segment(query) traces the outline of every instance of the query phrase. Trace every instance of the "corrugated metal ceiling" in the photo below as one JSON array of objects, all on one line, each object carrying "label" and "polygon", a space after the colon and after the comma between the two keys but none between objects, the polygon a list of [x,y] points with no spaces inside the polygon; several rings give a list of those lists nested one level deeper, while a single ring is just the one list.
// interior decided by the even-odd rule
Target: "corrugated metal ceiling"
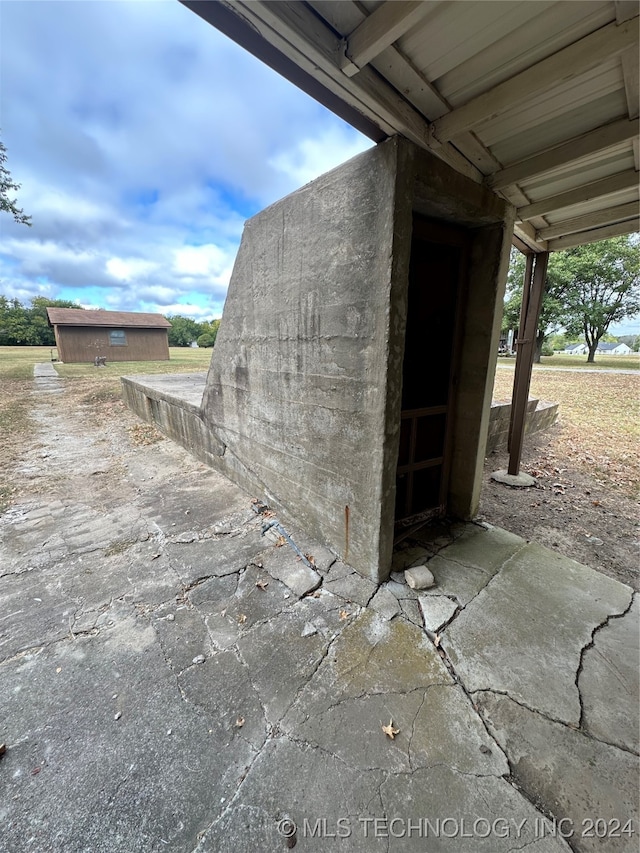
[{"label": "corrugated metal ceiling", "polygon": [[[303,2],[279,0],[182,0],[185,4],[375,139],[398,133],[431,150],[472,179],[486,183],[522,211],[516,229],[518,244],[536,252],[564,247],[562,223],[566,221],[570,243],[587,242],[638,229],[638,125],[638,2],[498,0],[423,0],[419,2],[330,0]],[[546,207],[542,216],[531,204]],[[562,194],[572,191],[570,206]],[[550,225],[553,236],[543,238]]]}]

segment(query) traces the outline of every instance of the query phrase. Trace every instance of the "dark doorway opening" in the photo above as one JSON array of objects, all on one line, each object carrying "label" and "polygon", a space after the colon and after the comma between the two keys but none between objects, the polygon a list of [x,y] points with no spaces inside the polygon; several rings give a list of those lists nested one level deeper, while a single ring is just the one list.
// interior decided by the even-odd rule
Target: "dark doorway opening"
[{"label": "dark doorway opening", "polygon": [[396,482],[396,505],[395,512],[397,533],[431,518],[445,514],[451,454],[452,412],[460,333],[460,312],[466,275],[469,239],[466,230],[414,216],[408,294],[408,310],[403,368],[403,383],[400,440]]}]

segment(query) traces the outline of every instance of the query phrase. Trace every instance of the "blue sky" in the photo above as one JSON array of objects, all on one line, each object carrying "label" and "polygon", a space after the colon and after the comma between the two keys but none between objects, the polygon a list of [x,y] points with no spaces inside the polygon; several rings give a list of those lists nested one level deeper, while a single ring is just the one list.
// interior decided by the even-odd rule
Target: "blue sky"
[{"label": "blue sky", "polygon": [[85,0],[81,2],[2,0],[0,7],[0,86],[2,135],[13,180],[21,184],[17,205],[32,217],[33,228],[17,225],[7,213],[0,218],[0,293],[27,304],[35,295],[73,300],[86,307],[180,313],[200,320],[220,316],[244,221],[264,207],[371,145],[370,141],[244,51],[175,0]]}]

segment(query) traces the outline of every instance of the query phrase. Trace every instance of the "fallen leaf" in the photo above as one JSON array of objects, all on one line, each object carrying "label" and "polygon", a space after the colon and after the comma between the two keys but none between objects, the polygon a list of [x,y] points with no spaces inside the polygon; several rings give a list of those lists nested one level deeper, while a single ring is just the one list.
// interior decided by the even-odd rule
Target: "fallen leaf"
[{"label": "fallen leaf", "polygon": [[382,730],[389,738],[393,740],[398,733],[400,733],[399,729],[394,728],[392,719],[388,725],[389,726],[382,726]]},{"label": "fallen leaf", "polygon": [[309,554],[305,554],[304,556],[313,567],[317,566],[316,565],[316,562],[314,557],[313,556]]},{"label": "fallen leaf", "polygon": [[238,716],[235,723],[236,727],[240,728],[244,726],[245,722],[245,718],[241,716]]},{"label": "fallen leaf", "polygon": [[260,579],[256,581],[255,586],[264,591],[268,586],[269,582],[268,581],[263,579]]},{"label": "fallen leaf", "polygon": [[339,619],[344,620],[348,618],[350,614],[347,610],[340,610],[339,613]]},{"label": "fallen leaf", "polygon": [[286,542],[286,538],[282,535],[280,535],[278,539],[277,539],[275,543],[275,547],[282,547]]},{"label": "fallen leaf", "polygon": [[434,640],[434,644],[436,648],[440,646],[441,638],[441,637],[439,634],[435,634]]},{"label": "fallen leaf", "polygon": [[243,624],[247,621],[247,615],[240,613],[237,618],[238,623]]},{"label": "fallen leaf", "polygon": [[61,672],[63,668],[59,667],[55,669],[57,674]]}]

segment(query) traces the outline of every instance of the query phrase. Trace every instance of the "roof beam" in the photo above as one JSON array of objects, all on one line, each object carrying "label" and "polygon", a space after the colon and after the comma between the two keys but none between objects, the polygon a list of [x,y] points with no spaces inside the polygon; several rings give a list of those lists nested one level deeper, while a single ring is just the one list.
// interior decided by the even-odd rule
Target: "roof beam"
[{"label": "roof beam", "polygon": [[528,222],[514,224],[514,237],[528,247],[528,251],[538,252],[547,251],[547,243],[538,239],[535,228]]},{"label": "roof beam", "polygon": [[631,48],[623,53],[621,58],[628,109],[629,118],[636,118],[639,114],[639,104],[640,98],[639,89],[640,67],[640,57],[637,48]]},{"label": "roof beam", "polygon": [[343,72],[349,77],[353,76],[376,56],[407,32],[431,10],[431,5],[420,0],[388,0],[363,20],[344,41],[344,53],[341,65]]},{"label": "roof beam", "polygon": [[537,231],[538,238],[548,240],[577,232],[631,219],[638,217],[639,205],[637,201],[583,215],[562,221]]},{"label": "roof beam", "polygon": [[633,168],[624,171],[577,188],[522,207],[517,210],[517,216],[520,220],[525,221],[558,210],[638,186],[638,174]]},{"label": "roof beam", "polygon": [[636,217],[635,219],[616,224],[581,232],[556,239],[548,241],[548,251],[558,251],[590,243],[596,242],[618,236],[635,232],[640,229],[640,217]]},{"label": "roof beam", "polygon": [[640,122],[637,118],[632,120],[622,119],[571,139],[567,142],[504,168],[486,179],[487,186],[496,190],[549,171],[618,144],[628,141],[637,136],[640,128]]},{"label": "roof beam", "polygon": [[634,19],[620,24],[612,22],[553,54],[436,120],[433,125],[433,133],[437,140],[444,142],[492,117],[496,116],[532,96],[575,78],[629,48],[638,45],[638,25]]}]

